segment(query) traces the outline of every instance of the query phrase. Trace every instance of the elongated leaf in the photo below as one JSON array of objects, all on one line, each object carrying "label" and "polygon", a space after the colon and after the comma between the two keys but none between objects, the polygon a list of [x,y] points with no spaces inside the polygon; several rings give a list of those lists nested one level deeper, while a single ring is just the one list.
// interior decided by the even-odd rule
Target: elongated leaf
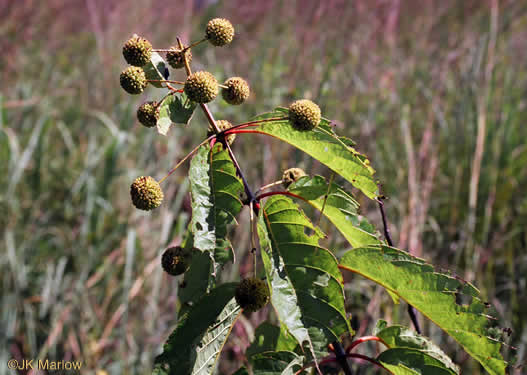
[{"label": "elongated leaf", "polygon": [[[315,356],[325,353],[327,344],[338,339],[340,335],[350,331],[349,323],[346,318],[344,305],[343,280],[336,260],[332,253],[318,245],[319,240],[324,235],[316,229],[294,203],[289,198],[282,196],[272,196],[264,205],[259,223],[259,232],[263,263],[271,291],[271,301],[280,321],[284,325],[300,344],[307,341]],[[316,232],[310,237],[303,232],[307,229]]]},{"label": "elongated leaf", "polygon": [[442,362],[436,359],[420,350],[407,348],[395,348],[393,349],[389,349],[381,353],[376,359],[394,374],[397,375],[454,375],[457,373],[444,366]]},{"label": "elongated leaf", "polygon": [[[422,259],[416,258],[404,251],[386,246],[371,246],[363,248],[358,248],[347,252],[341,260],[341,267],[362,275],[381,285],[413,306],[436,324],[452,337],[491,374],[504,374],[506,365],[500,353],[501,343],[488,337],[488,318],[485,314],[486,306],[481,300],[479,291],[470,284],[448,275],[434,272],[433,267],[425,263]],[[469,304],[456,304],[456,296],[472,300]]]},{"label": "elongated leaf", "polygon": [[155,374],[186,375],[206,375],[214,373],[215,364],[233,326],[241,311],[233,296],[237,283],[227,283],[213,289],[210,294],[206,295],[184,315],[180,319],[176,328],[170,336],[163,348],[163,353],[157,357],[154,372]]},{"label": "elongated leaf", "polygon": [[[380,244],[380,240],[376,237],[375,228],[367,220],[361,217],[358,213],[359,204],[353,197],[336,184],[332,182],[331,189],[324,178],[320,176],[314,176],[313,178],[303,177],[291,185],[288,190],[293,193],[300,196],[305,199],[313,206],[320,211],[324,207],[323,215],[329,219],[354,248],[374,244]],[[327,198],[324,206],[324,200],[327,193]]]},{"label": "elongated leaf", "polygon": [[179,300],[182,306],[178,314],[183,314],[206,293],[214,286],[215,280],[213,276],[214,270],[214,261],[211,253],[194,250],[193,253],[191,263],[189,269],[185,272],[184,281],[180,286],[178,294]]},{"label": "elongated leaf", "polygon": [[[164,80],[166,76],[164,76],[167,65],[163,58],[157,52],[153,52],[150,61],[143,67],[147,80]],[[150,82],[152,86],[159,88],[163,87],[163,84],[159,82]]]},{"label": "elongated leaf", "polygon": [[232,251],[230,242],[226,237],[229,224],[235,221],[235,217],[239,212],[243,205],[238,195],[243,191],[243,186],[240,180],[236,175],[236,170],[226,150],[222,150],[221,144],[216,144],[211,152],[208,146],[201,147],[192,160],[189,175],[191,183],[192,203],[192,217],[191,226],[194,237],[194,247],[202,251],[210,251],[215,253],[215,260],[222,264],[231,258]]},{"label": "elongated leaf", "polygon": [[445,353],[436,345],[427,338],[408,328],[400,325],[396,325],[381,328],[381,326],[387,324],[382,320],[380,325],[378,321],[377,327],[381,329],[374,333],[374,334],[382,339],[391,349],[396,348],[406,348],[419,350],[421,352],[434,358],[442,363],[442,365],[451,371],[455,374],[459,374],[459,369]]},{"label": "elongated leaf", "polygon": [[214,252],[216,241],[215,231],[214,200],[210,179],[209,147],[203,146],[196,153],[192,159],[189,172],[190,186],[192,200],[191,201],[192,212],[191,227],[194,237],[194,246],[197,250]]},{"label": "elongated leaf", "polygon": [[[328,120],[322,119],[320,125],[312,131],[300,131],[293,129],[288,120],[284,120],[264,122],[255,130],[260,133],[272,136],[286,142],[310,155],[331,169],[344,178],[370,198],[373,199],[378,196],[378,187],[373,177],[374,171],[366,157],[358,152],[351,146],[352,141],[336,136],[333,131]],[[284,108],[277,108],[272,112],[258,116],[253,120],[260,120],[272,118],[282,118],[288,116],[288,110]]]},{"label": "elongated leaf", "polygon": [[161,105],[160,110],[160,116],[157,122],[157,127],[159,134],[166,135],[169,129],[172,124],[181,125],[187,125],[194,113],[196,107],[196,103],[189,100],[184,92],[178,94],[172,95],[166,98]]},{"label": "elongated leaf", "polygon": [[293,375],[301,368],[304,361],[304,357],[300,356],[293,352],[287,351],[273,351],[269,352],[263,352],[255,355],[250,358],[253,365],[253,371],[254,375]]}]

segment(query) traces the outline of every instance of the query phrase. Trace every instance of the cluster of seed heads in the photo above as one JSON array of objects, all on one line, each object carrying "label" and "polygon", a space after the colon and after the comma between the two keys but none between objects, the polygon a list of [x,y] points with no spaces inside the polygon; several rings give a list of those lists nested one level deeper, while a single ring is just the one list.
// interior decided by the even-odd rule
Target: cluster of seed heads
[{"label": "cluster of seed heads", "polygon": [[[154,50],[151,43],[146,39],[135,34],[123,45],[123,57],[130,66],[121,72],[120,83],[123,89],[129,94],[136,95],[143,93],[149,82],[145,73],[144,66],[150,63]],[[204,71],[191,74],[187,77],[183,89],[189,100],[199,103],[208,103],[217,97],[220,87],[217,80],[211,73]],[[234,28],[228,20],[221,18],[216,18],[209,21],[206,27],[204,41],[208,41],[214,46],[224,46],[230,44],[234,37]],[[246,101],[250,94],[249,84],[242,78],[233,76],[222,85],[222,96],[227,103],[234,105],[239,105]],[[166,52],[166,59],[169,65],[175,69],[183,68],[192,61],[192,53],[188,45],[171,46],[168,50],[158,50]],[[137,111],[137,117],[140,123],[147,127],[154,127],[159,119],[159,110],[162,103],[155,103],[150,101],[143,104]]]},{"label": "cluster of seed heads", "polygon": [[[135,34],[124,44],[122,52],[125,60],[129,65],[120,75],[120,84],[127,93],[134,95],[143,93],[148,84],[154,82],[149,80],[145,71],[151,72],[156,69],[152,65],[152,53],[165,52],[168,65],[174,69],[186,68],[187,76],[185,82],[171,81],[159,79],[154,80],[165,85],[171,91],[160,101],[147,101],[140,105],[137,111],[137,120],[146,127],[151,128],[156,126],[160,118],[160,111],[164,100],[171,95],[182,92],[186,94],[187,100],[202,104],[208,103],[214,100],[220,92],[224,101],[231,105],[242,105],[250,96],[250,85],[241,77],[230,77],[220,85],[214,75],[207,71],[190,72],[190,64],[192,60],[191,48],[205,41],[216,47],[226,46],[232,42],[235,34],[234,28],[228,20],[221,18],[216,18],[209,21],[206,27],[204,39],[194,44],[184,45],[178,40],[178,45],[165,49],[155,50],[147,39]],[[246,311],[257,311],[268,303],[271,294],[265,281],[255,278],[248,278],[241,281],[235,291],[235,298],[240,307]],[[132,183],[130,192],[133,205],[140,210],[153,210],[161,205],[164,195],[159,183],[152,177],[140,176]],[[293,102],[289,107],[289,121],[292,127],[298,131],[310,131],[317,127],[321,120],[321,109],[310,100],[304,99]],[[167,248],[161,259],[162,267],[169,275],[176,276],[182,274],[189,268],[192,250],[186,250],[179,246]],[[218,120],[215,127],[209,126],[207,136],[210,137],[219,131],[223,133],[217,138],[230,146],[236,138],[236,133],[223,134],[227,130],[234,126],[227,120]],[[282,183],[286,188],[301,177],[307,175],[301,168],[291,168],[283,172]],[[183,84],[182,89],[174,89],[172,84]],[[168,70],[162,73],[168,78]]]}]

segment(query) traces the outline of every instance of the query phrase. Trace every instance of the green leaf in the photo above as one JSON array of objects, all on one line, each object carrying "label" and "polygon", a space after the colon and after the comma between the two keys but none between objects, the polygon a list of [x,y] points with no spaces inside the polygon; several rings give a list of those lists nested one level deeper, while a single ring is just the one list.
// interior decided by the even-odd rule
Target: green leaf
[{"label": "green leaf", "polygon": [[204,146],[199,149],[191,160],[189,174],[191,197],[192,216],[191,221],[191,229],[194,236],[194,246],[197,250],[214,252],[216,241],[215,231],[214,208],[214,199],[210,179],[209,147]]},{"label": "green leaf", "polygon": [[378,361],[395,375],[413,375],[417,374],[422,375],[455,375],[457,373],[445,367],[443,363],[420,350],[407,348],[395,348],[393,349],[389,349],[381,353],[376,359]]},{"label": "green leaf", "polygon": [[[373,168],[369,165],[369,160],[349,145],[353,144],[347,139],[342,139],[335,135],[327,119],[322,119],[321,124],[311,131],[300,131],[293,129],[288,120],[284,119],[279,121],[271,121],[262,123],[255,131],[264,134],[272,136],[286,142],[303,151],[327,166],[348,181],[371,199],[375,199],[378,194],[378,188],[373,176],[374,172]],[[262,120],[272,118],[283,118],[288,116],[288,110],[284,108],[277,108],[272,112],[258,116],[253,120]]]},{"label": "green leaf", "polygon": [[282,325],[280,327],[273,325],[268,322],[264,322],[259,325],[255,331],[255,339],[246,351],[246,355],[249,357],[261,352],[272,351],[292,351],[297,347],[298,343],[287,331],[286,327]]},{"label": "green leaf", "polygon": [[[413,306],[452,337],[491,374],[504,374],[506,365],[500,353],[501,343],[488,337],[488,318],[485,313],[486,307],[482,301],[478,290],[470,284],[445,274],[435,272],[432,266],[404,251],[386,246],[371,246],[362,248],[356,248],[346,253],[341,260],[341,267],[362,275],[381,285]],[[471,301],[467,304],[456,304],[456,296]]]},{"label": "green leaf", "polygon": [[189,175],[191,183],[192,205],[192,215],[191,226],[194,237],[194,247],[202,251],[215,252],[215,260],[221,265],[232,258],[232,246],[227,238],[228,225],[235,221],[235,217],[240,211],[243,206],[239,196],[243,190],[243,186],[240,180],[236,175],[236,170],[226,150],[225,151],[218,142],[210,152],[208,146],[201,147],[192,159]]},{"label": "green leaf", "polygon": [[161,374],[188,375],[206,375],[214,372],[216,362],[235,322],[240,314],[241,310],[233,297],[237,283],[226,283],[212,290],[209,294],[204,296],[184,315],[180,319],[176,328],[172,333],[163,348],[163,353],[156,358],[154,373]]},{"label": "green leaf", "polygon": [[304,357],[300,356],[293,352],[287,351],[272,351],[268,352],[263,352],[255,355],[250,358],[253,365],[253,375],[294,375],[302,366],[304,361]]},{"label": "green leaf", "polygon": [[[351,331],[344,307],[343,281],[336,259],[330,251],[319,246],[318,242],[323,236],[289,198],[282,196],[273,196],[268,199],[263,208],[258,227],[263,262],[271,292],[271,301],[280,321],[284,325],[300,344],[307,342],[313,355],[317,357],[327,352],[327,344],[336,340],[344,333]],[[311,236],[305,235],[304,230],[315,231]]]},{"label": "green leaf", "polygon": [[164,99],[160,108],[160,116],[157,122],[157,129],[160,134],[166,135],[169,129],[172,124],[181,125],[187,125],[191,119],[194,113],[196,107],[196,103],[189,100],[188,99],[185,93],[180,93],[171,95]]},{"label": "green leaf", "polygon": [[[143,67],[147,80],[165,80],[164,73],[165,69],[167,65],[163,58],[157,52],[153,52],[149,63],[148,63]],[[160,82],[150,82],[151,85],[158,88],[162,88],[163,84]]]},{"label": "green leaf", "polygon": [[179,287],[178,296],[179,300],[182,306],[178,314],[183,314],[206,293],[214,286],[214,278],[212,275],[214,272],[214,261],[210,252],[202,252],[194,249],[191,262],[189,269],[185,273],[183,285]]},{"label": "green leaf", "polygon": [[[314,176],[313,178],[303,177],[291,185],[288,190],[292,193],[298,195],[306,200],[314,207],[320,211],[324,207],[323,214],[329,219],[354,248],[373,244],[380,244],[380,240],[377,238],[374,226],[358,214],[359,204],[354,198],[335,183],[331,183],[331,189],[324,178],[320,176]],[[328,195],[324,206],[324,199],[327,193]]]},{"label": "green leaf", "polygon": [[388,327],[384,327],[374,334],[382,339],[391,349],[396,348],[406,348],[418,350],[434,358],[442,363],[442,365],[449,369],[455,374],[459,374],[459,369],[445,353],[437,346],[427,338],[406,327],[399,325],[395,325]]}]

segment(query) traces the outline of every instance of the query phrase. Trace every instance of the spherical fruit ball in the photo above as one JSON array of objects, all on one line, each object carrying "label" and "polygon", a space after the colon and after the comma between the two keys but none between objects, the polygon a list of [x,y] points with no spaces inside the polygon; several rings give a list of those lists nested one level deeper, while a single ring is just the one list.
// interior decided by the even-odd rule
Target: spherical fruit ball
[{"label": "spherical fruit ball", "polygon": [[183,45],[183,48],[173,47],[172,46],[166,55],[167,62],[175,69],[179,69],[185,67],[185,56],[189,64],[192,60],[192,54],[190,48],[184,52],[182,51],[187,47]]},{"label": "spherical fruit ball", "polygon": [[137,113],[137,118],[141,124],[147,127],[155,127],[160,116],[158,103],[154,101],[149,101],[144,103],[138,108]]},{"label": "spherical fruit ball", "polygon": [[219,90],[218,87],[218,83],[215,77],[211,73],[204,71],[198,71],[198,72],[191,74],[187,79],[184,86],[184,91],[190,100],[199,103],[207,103],[213,100],[217,95]]},{"label": "spherical fruit ball", "polygon": [[142,176],[134,180],[131,186],[130,194],[131,193],[132,202],[136,208],[148,211],[156,208],[160,206],[163,200],[164,196],[163,192],[158,182],[154,178]]},{"label": "spherical fruit ball", "polygon": [[296,101],[290,105],[289,110],[289,118],[292,125],[296,130],[304,131],[313,129],[318,126],[321,120],[321,113],[320,109],[318,105],[306,99]]},{"label": "spherical fruit ball", "polygon": [[[231,128],[233,126],[229,121],[223,120],[218,120],[217,119],[216,124],[220,130],[220,131],[224,131]],[[226,141],[229,145],[232,145],[236,137],[236,134],[230,134],[225,137]],[[212,126],[213,125],[209,125],[208,130],[207,137],[211,137],[210,136],[215,134],[215,132]]]},{"label": "spherical fruit ball", "polygon": [[127,63],[134,66],[141,67],[147,64],[150,60],[152,53],[152,47],[151,43],[147,40],[135,34],[124,44],[122,53]]},{"label": "spherical fruit ball", "polygon": [[162,256],[161,262],[163,267],[164,271],[173,276],[176,276],[184,273],[189,267],[191,258],[191,254],[189,251],[185,251],[181,246],[174,246],[166,249]]},{"label": "spherical fruit ball", "polygon": [[130,94],[134,95],[142,93],[147,86],[147,82],[145,73],[143,69],[139,67],[131,66],[121,72],[120,77],[120,82],[121,86],[124,90]]},{"label": "spherical fruit ball", "polygon": [[235,298],[239,306],[244,310],[252,312],[259,310],[265,306],[269,302],[270,293],[266,282],[256,278],[248,278],[242,280],[237,287],[235,291]]},{"label": "spherical fruit ball", "polygon": [[216,18],[209,21],[206,28],[206,38],[215,46],[224,46],[232,42],[234,35],[234,28],[231,23],[227,20],[222,18]]},{"label": "spherical fruit ball", "polygon": [[228,103],[232,105],[240,105],[249,97],[250,93],[250,89],[248,84],[243,78],[239,77],[233,77],[226,80],[224,84],[227,88],[222,88],[222,95],[224,100]]},{"label": "spherical fruit ball", "polygon": [[300,178],[306,175],[305,171],[300,168],[291,168],[284,171],[282,177],[282,182],[283,184],[286,188],[294,182],[295,182]]}]

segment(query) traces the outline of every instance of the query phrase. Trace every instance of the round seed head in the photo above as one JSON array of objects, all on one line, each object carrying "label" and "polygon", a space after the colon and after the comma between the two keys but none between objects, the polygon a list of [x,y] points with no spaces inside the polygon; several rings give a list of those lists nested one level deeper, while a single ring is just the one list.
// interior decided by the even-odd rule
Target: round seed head
[{"label": "round seed head", "polygon": [[149,101],[144,103],[138,108],[137,113],[137,117],[140,123],[146,127],[155,127],[160,116],[158,103],[154,101]]},{"label": "round seed head", "polygon": [[147,86],[147,82],[144,70],[139,67],[131,66],[121,72],[120,77],[120,82],[121,86],[124,90],[130,94],[134,95],[142,93]]},{"label": "round seed head", "polygon": [[207,103],[213,100],[217,95],[219,90],[218,87],[218,83],[215,77],[211,73],[204,71],[198,71],[198,72],[191,74],[187,79],[184,86],[184,91],[190,100],[199,103]]},{"label": "round seed head", "polygon": [[134,66],[141,67],[147,64],[150,60],[152,53],[152,47],[151,43],[147,40],[135,34],[124,44],[122,53],[127,63]]},{"label": "round seed head", "polygon": [[216,18],[209,21],[206,28],[206,38],[215,46],[224,46],[232,42],[234,35],[234,28],[231,23],[227,20],[222,18]]},{"label": "round seed head", "polygon": [[161,262],[163,267],[164,271],[173,276],[176,276],[184,273],[189,268],[191,257],[191,253],[185,250],[180,246],[174,246],[166,249],[162,256]]},{"label": "round seed head", "polygon": [[266,282],[256,278],[248,278],[242,280],[237,287],[235,291],[235,298],[239,306],[244,310],[252,312],[259,310],[265,306],[269,302],[270,293]]},{"label": "round seed head", "polygon": [[183,54],[183,50],[188,46],[183,46],[183,48],[172,46],[170,50],[166,55],[167,61],[173,69],[179,69],[185,67],[185,55],[189,64],[192,60],[192,54],[190,49],[186,50]]},{"label": "round seed head", "polygon": [[156,208],[160,206],[163,200],[164,195],[158,182],[154,178],[142,176],[134,180],[131,186],[131,190],[130,190],[132,202],[136,208],[148,211]]},{"label": "round seed head", "polygon": [[282,182],[283,184],[286,188],[294,182],[295,182],[300,178],[306,175],[305,171],[300,168],[291,168],[284,171],[282,177]]},{"label": "round seed head", "polygon": [[[216,123],[221,132],[222,131],[229,129],[233,126],[229,121],[223,120],[217,120]],[[236,134],[230,134],[225,137],[226,142],[230,145],[233,143],[236,137]],[[215,134],[215,132],[211,124],[210,126],[209,124],[207,136],[208,137]]]},{"label": "round seed head", "polygon": [[222,88],[222,95],[224,100],[228,103],[232,105],[240,105],[249,97],[250,93],[250,89],[248,84],[243,78],[239,77],[233,77],[226,80],[224,84],[227,88]]},{"label": "round seed head", "polygon": [[321,113],[320,109],[318,105],[307,99],[304,99],[293,102],[290,106],[289,109],[289,118],[292,125],[296,130],[304,131],[313,129],[318,126],[321,120]]}]

